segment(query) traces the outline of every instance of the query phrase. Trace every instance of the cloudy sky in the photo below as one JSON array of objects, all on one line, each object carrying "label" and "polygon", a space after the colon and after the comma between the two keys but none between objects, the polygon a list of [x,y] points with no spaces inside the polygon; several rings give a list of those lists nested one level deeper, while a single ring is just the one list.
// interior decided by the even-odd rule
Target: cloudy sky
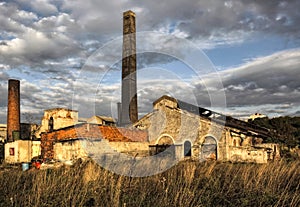
[{"label": "cloudy sky", "polygon": [[144,1],[128,0],[87,0],[83,1],[77,0],[70,1],[62,0],[12,0],[0,2],[0,123],[6,123],[7,83],[10,78],[21,80],[21,113],[23,121],[40,121],[44,109],[59,107],[78,109],[81,117],[85,117],[95,114],[116,116],[115,105],[120,100],[122,13],[130,9],[136,13],[137,21],[137,31],[143,33],[137,36],[138,48],[138,87],[140,116],[150,111],[153,101],[164,94],[169,94],[185,101],[207,107],[232,116],[242,118],[257,112],[271,116],[300,115],[300,0],[266,0],[262,1],[244,0],[191,0],[187,1],[177,0]]}]

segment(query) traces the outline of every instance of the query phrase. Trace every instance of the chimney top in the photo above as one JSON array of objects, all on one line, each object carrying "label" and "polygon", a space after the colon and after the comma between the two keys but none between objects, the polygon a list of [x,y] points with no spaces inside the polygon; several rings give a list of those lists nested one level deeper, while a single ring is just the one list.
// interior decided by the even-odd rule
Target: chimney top
[{"label": "chimney top", "polygon": [[126,10],[123,14],[123,16],[134,16],[135,18],[135,13],[133,11],[129,10],[127,12]]},{"label": "chimney top", "polygon": [[14,79],[9,79],[9,82],[20,82],[20,80]]}]

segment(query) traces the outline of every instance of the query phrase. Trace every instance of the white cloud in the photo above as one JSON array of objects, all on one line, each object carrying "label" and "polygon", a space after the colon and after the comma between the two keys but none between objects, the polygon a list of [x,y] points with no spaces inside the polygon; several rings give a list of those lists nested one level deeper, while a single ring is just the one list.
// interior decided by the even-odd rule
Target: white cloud
[{"label": "white cloud", "polygon": [[35,13],[22,10],[15,10],[17,11],[13,14],[12,18],[21,23],[26,24],[30,24],[32,22],[37,20],[38,18],[37,14],[35,14]]},{"label": "white cloud", "polygon": [[59,59],[65,56],[67,56],[73,53],[77,53],[78,47],[75,41],[71,39],[67,36],[62,33],[52,32],[54,33],[43,33],[39,31],[32,29],[27,29],[23,34],[18,37],[11,40],[5,40],[6,44],[0,46],[1,61],[9,63],[15,65],[25,65],[29,66],[42,65],[45,60],[50,59]]},{"label": "white cloud", "polygon": [[[227,106],[231,108],[236,108],[236,110],[242,110],[246,107],[255,106],[266,109],[263,105],[280,105],[291,104],[295,106],[300,106],[300,82],[299,84],[300,75],[299,71],[300,65],[300,50],[288,50],[273,54],[269,56],[256,58],[241,66],[219,72],[219,75],[222,79],[223,85],[225,90]],[[202,81],[208,84],[213,83],[215,78],[215,74],[209,74],[204,76]],[[199,81],[197,87],[199,89],[198,93],[207,98],[203,92],[205,89]],[[288,109],[283,111],[278,111],[278,114],[288,114]],[[272,114],[277,110],[272,107],[267,110],[263,113],[273,110]],[[222,88],[219,88],[215,91],[222,90]]]},{"label": "white cloud", "polygon": [[18,3],[25,6],[25,4],[28,8],[28,6],[35,12],[42,16],[48,16],[56,14],[58,11],[57,7],[49,0],[17,0]]}]

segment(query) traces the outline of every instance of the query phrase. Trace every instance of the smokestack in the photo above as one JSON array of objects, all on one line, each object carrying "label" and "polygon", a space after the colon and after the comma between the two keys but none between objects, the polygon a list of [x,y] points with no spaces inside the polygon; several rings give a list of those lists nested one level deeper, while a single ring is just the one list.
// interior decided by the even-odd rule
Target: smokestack
[{"label": "smokestack", "polygon": [[122,69],[122,98],[121,96],[122,101],[121,120],[120,124],[123,126],[128,125],[132,123],[135,123],[138,119],[137,96],[136,68],[136,32],[135,17],[135,13],[129,10],[123,13],[123,36]]},{"label": "smokestack", "polygon": [[8,100],[7,119],[7,141],[10,142],[14,142],[15,140],[20,138],[20,82],[21,81],[17,80],[10,79],[8,83]]}]

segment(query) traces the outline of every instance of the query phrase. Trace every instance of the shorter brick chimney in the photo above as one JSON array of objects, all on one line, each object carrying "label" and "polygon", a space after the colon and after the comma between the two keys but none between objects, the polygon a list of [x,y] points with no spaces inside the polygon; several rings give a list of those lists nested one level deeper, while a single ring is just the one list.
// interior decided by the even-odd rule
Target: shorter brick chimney
[{"label": "shorter brick chimney", "polygon": [[18,80],[10,79],[8,83],[8,99],[7,118],[7,142],[13,142],[18,139],[20,139],[20,81]]}]

